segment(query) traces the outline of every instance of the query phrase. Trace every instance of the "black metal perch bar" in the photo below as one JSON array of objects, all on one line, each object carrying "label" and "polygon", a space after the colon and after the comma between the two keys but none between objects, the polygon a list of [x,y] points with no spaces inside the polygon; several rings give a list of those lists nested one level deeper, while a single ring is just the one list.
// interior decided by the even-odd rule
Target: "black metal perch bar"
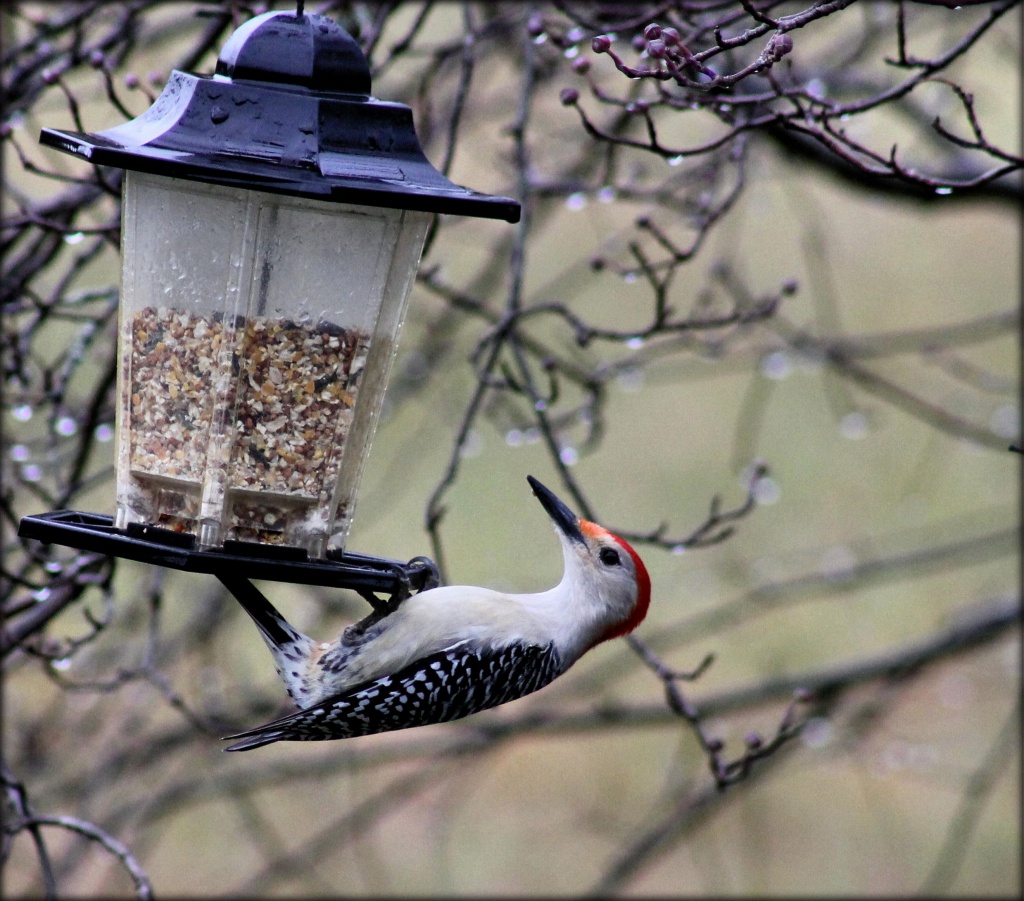
[{"label": "black metal perch bar", "polygon": [[114,529],[112,517],[99,514],[71,511],[59,511],[27,516],[20,521],[18,537],[100,553],[179,570],[216,576],[234,596],[253,589],[248,580],[255,579],[350,589],[359,594],[379,613],[386,613],[412,594],[435,587],[439,584],[438,569],[428,557],[413,557],[408,563],[350,552],[329,552],[324,559],[310,558],[304,549],[234,541],[226,541],[222,549],[196,550],[194,536],[142,524],[134,524],[123,530]]}]

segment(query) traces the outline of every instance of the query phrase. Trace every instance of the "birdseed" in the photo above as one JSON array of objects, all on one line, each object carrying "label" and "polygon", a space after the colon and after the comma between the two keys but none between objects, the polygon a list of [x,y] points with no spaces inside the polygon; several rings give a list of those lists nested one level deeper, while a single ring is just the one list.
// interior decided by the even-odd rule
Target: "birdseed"
[{"label": "birdseed", "polygon": [[[227,537],[287,543],[296,516],[314,516],[322,530],[333,515],[330,506],[369,346],[368,334],[322,321],[316,325],[269,317],[239,317],[226,328],[223,314],[199,315],[163,307],[147,307],[136,312],[130,324],[131,368],[128,411],[131,474],[216,486],[213,496],[226,497],[232,508],[225,522]],[[146,520],[195,532],[196,503],[184,501],[180,512],[164,509]]]}]

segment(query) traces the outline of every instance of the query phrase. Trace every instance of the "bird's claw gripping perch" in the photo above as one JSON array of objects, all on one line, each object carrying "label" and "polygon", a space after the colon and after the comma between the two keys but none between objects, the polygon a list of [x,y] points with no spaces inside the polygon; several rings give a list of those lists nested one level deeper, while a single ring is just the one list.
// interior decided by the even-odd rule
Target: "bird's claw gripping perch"
[{"label": "bird's claw gripping perch", "polygon": [[356,590],[359,595],[370,604],[376,614],[382,617],[392,614],[402,602],[412,595],[413,589],[408,573],[415,566],[427,567],[419,591],[425,591],[438,587],[440,580],[439,571],[435,562],[426,556],[417,556],[410,559],[404,567],[397,565],[392,568],[392,573],[395,578],[397,585],[387,598],[379,597],[373,589],[367,588]]}]

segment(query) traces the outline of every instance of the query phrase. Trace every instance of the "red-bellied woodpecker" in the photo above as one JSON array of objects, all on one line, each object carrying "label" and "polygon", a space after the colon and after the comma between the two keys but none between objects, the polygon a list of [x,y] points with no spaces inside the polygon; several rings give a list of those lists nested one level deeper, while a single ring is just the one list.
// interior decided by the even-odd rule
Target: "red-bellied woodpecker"
[{"label": "red-bellied woodpecker", "polygon": [[535,478],[528,477],[531,487],[557,527],[565,563],[563,579],[552,590],[534,594],[509,594],[478,587],[444,586],[414,594],[385,616],[372,616],[345,629],[334,643],[317,643],[294,629],[260,594],[238,597],[265,639],[291,698],[302,708],[299,712],[227,738],[242,738],[227,751],[247,750],[281,740],[323,740],[353,737],[454,720],[521,697],[551,683],[597,643],[629,633],[644,619],[650,600],[650,579],[640,557],[625,541],[600,526],[581,519]]}]

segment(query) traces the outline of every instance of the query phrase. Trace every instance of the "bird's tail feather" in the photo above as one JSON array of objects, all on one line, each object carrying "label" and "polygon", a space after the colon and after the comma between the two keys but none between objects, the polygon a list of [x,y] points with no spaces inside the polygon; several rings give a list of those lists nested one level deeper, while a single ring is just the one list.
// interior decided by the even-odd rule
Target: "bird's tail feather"
[{"label": "bird's tail feather", "polygon": [[[226,751],[240,751],[254,749],[283,739],[288,731],[287,727],[294,721],[300,718],[309,711],[304,709],[253,728],[223,737],[222,740],[245,739],[225,748]],[[293,740],[299,737],[293,735],[287,740]],[[312,734],[309,738],[315,738]]]},{"label": "bird's tail feather", "polygon": [[[250,750],[270,744],[279,740],[282,733],[277,731],[266,733],[261,733],[250,736],[225,748],[224,751],[241,751]],[[234,738],[238,736],[225,736],[224,740]],[[248,733],[240,733],[240,735],[245,735]]]},{"label": "bird's tail feather", "polygon": [[305,643],[310,641],[307,637],[295,630],[265,596],[244,577],[236,579],[222,576],[221,580],[253,620],[265,641],[273,650],[295,643]]}]

